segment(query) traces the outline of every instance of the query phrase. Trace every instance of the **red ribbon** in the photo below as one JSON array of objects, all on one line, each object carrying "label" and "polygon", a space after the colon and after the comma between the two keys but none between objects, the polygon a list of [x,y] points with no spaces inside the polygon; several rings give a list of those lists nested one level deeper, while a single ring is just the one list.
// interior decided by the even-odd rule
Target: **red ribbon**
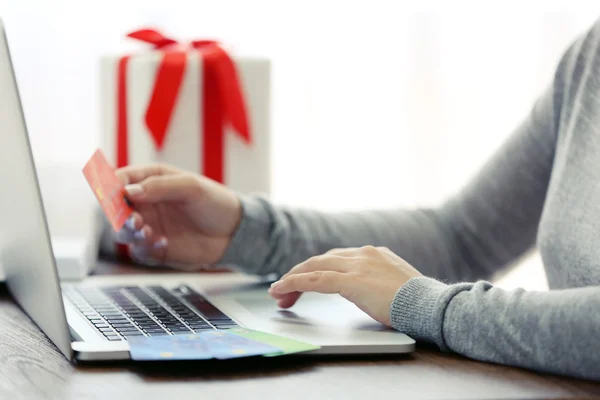
[{"label": "red ribbon", "polygon": [[[146,111],[145,120],[157,150],[163,149],[169,124],[171,120],[185,72],[187,56],[190,49],[198,51],[202,59],[201,119],[202,123],[202,171],[204,175],[220,183],[224,182],[224,129],[228,122],[246,143],[252,143],[245,103],[235,66],[228,54],[215,41],[203,40],[191,41],[189,49],[182,49],[178,42],[152,29],[143,29],[128,33],[128,37],[148,43],[164,54],[158,69],[152,95]],[[119,60],[118,69],[117,108],[117,139],[116,143],[117,167],[122,167],[128,164],[127,93],[127,66],[131,56],[124,56]],[[123,249],[118,250],[123,255]]]}]

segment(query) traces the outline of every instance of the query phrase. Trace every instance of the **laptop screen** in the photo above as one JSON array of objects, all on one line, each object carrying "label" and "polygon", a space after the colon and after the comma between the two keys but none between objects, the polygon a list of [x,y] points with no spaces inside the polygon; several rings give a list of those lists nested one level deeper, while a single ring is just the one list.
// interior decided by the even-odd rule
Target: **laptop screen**
[{"label": "laptop screen", "polygon": [[55,262],[52,251],[49,233],[22,108],[8,47],[7,36],[1,19],[0,22],[0,188],[0,264],[4,271],[8,288],[13,297],[29,316],[45,333],[67,358],[71,359],[71,350],[70,339]]}]

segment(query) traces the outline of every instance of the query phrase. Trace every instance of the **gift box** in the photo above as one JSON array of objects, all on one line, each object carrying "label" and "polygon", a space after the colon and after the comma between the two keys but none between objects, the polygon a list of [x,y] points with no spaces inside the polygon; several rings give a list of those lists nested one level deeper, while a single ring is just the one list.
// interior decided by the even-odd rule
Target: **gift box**
[{"label": "gift box", "polygon": [[[270,194],[270,104],[271,68],[268,58],[233,54],[216,41],[200,40],[180,43],[154,30],[143,29],[127,34],[129,39],[141,41],[141,50],[135,53],[106,56],[101,59],[100,77],[101,87],[101,147],[109,161],[116,167],[134,164],[166,163],[207,176],[240,193],[253,193]],[[106,252],[113,248],[105,238],[101,249]]]}]

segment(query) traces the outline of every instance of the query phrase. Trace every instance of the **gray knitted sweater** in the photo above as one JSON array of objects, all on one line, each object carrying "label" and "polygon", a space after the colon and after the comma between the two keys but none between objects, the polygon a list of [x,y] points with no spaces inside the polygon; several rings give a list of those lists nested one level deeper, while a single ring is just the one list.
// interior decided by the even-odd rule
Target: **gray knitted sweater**
[{"label": "gray knitted sweater", "polygon": [[[534,105],[529,115],[495,154],[464,188],[437,209],[372,210],[332,213],[278,206],[259,196],[241,196],[244,216],[222,261],[252,274],[284,273],[299,262],[333,248],[368,245],[386,246],[418,269],[425,277],[413,278],[398,290],[390,310],[393,327],[418,341],[432,343],[445,351],[452,351],[470,358],[546,372],[600,380],[600,25],[599,21],[569,47],[558,65],[552,82]],[[501,290],[489,283],[493,274],[534,248],[540,251],[551,291]]]}]

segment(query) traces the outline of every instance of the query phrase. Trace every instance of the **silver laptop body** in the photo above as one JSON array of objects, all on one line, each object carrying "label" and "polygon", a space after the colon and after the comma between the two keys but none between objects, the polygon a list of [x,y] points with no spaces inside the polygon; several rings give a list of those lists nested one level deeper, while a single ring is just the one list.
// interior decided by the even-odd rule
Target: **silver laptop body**
[{"label": "silver laptop body", "polygon": [[267,293],[268,283],[263,278],[237,273],[148,274],[108,276],[92,276],[80,282],[72,283],[59,281],[38,180],[3,23],[0,18],[0,184],[2,188],[0,199],[0,265],[4,270],[9,291],[19,305],[67,358],[80,361],[125,360],[130,358],[127,338],[134,336],[169,335],[240,326],[276,334],[319,345],[321,349],[306,354],[363,354],[406,353],[415,350],[415,341],[409,337],[379,324],[350,303],[338,296],[306,293],[295,306],[287,310],[280,310]]}]

